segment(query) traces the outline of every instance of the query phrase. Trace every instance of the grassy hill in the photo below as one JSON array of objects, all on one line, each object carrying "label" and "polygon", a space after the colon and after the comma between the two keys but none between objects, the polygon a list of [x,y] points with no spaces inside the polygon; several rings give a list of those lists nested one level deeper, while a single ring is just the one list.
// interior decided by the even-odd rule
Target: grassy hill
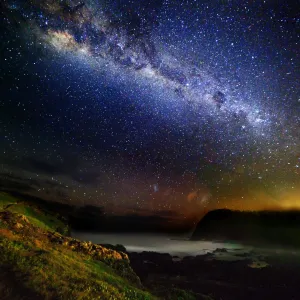
[{"label": "grassy hill", "polygon": [[143,288],[139,279],[131,268],[127,254],[90,243],[79,241],[65,235],[68,231],[67,225],[54,214],[46,212],[32,204],[28,203],[4,193],[0,193],[0,298],[15,299],[148,299],[157,299]]},{"label": "grassy hill", "polygon": [[74,207],[40,201],[38,199],[19,195],[15,196],[6,193],[0,192],[0,299],[20,300],[31,299],[73,299],[148,300],[160,299],[195,300],[198,295],[176,288],[169,288],[162,291],[160,287],[150,292],[145,289],[140,280],[131,267],[129,259],[126,253],[122,252],[123,246],[99,245],[88,242],[83,242],[72,238],[68,235],[70,230],[67,220],[73,212]]}]

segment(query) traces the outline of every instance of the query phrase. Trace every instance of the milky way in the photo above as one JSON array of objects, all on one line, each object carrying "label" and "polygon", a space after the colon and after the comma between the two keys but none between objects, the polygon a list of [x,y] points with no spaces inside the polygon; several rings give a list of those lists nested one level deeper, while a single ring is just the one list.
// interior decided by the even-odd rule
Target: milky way
[{"label": "milky way", "polygon": [[299,49],[297,32],[299,21],[291,4],[275,4],[270,1],[239,2],[231,1],[138,1],[51,1],[5,1],[3,5],[3,60],[2,75],[6,98],[3,104],[3,138],[4,151],[1,156],[3,185],[22,186],[27,192],[62,201],[103,205],[111,211],[128,210],[138,214],[152,211],[165,213],[172,212],[187,214],[205,208],[227,206],[245,209],[290,205],[297,206],[299,187],[300,144],[299,101]]},{"label": "milky way", "polygon": [[[231,122],[235,119],[241,130],[250,127],[254,130],[258,128],[259,134],[264,134],[264,129],[271,121],[272,115],[259,106],[247,103],[246,95],[239,90],[239,84],[233,84],[225,80],[224,82],[209,72],[210,70],[194,62],[186,63],[165,51],[158,51],[156,46],[157,42],[147,33],[143,32],[145,24],[140,24],[144,20],[136,12],[138,20],[134,19],[133,15],[122,23],[118,18],[109,18],[92,2],[75,6],[64,4],[58,6],[43,4],[45,13],[37,12],[34,19],[37,23],[37,34],[44,42],[48,42],[56,51],[65,53],[75,59],[82,60],[90,64],[90,66],[99,70],[104,69],[116,73],[114,76],[125,76],[125,84],[139,84],[143,93],[144,80],[148,82],[151,89],[151,94],[167,104],[172,102],[172,109],[167,112],[169,115],[174,107],[174,102],[181,102],[189,105],[190,110],[199,116],[212,116],[214,121],[222,121]],[[162,94],[154,95],[156,89],[161,89]],[[233,93],[236,87],[237,92]]]}]

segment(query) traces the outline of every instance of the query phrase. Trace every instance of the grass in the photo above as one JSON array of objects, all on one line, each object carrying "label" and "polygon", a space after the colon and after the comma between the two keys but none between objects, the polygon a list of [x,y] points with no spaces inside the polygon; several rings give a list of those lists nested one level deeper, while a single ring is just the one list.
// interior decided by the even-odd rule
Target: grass
[{"label": "grass", "polygon": [[148,293],[138,289],[125,279],[117,275],[111,268],[100,262],[92,261],[86,256],[64,249],[49,247],[44,244],[37,246],[30,242],[26,242],[18,240],[10,240],[6,238],[0,239],[1,260],[1,264],[9,265],[13,266],[14,271],[25,276],[26,280],[23,284],[44,298],[49,299],[155,299]]},{"label": "grass", "polygon": [[[77,251],[60,243],[55,243],[50,238],[57,228],[67,227],[60,220],[36,207],[25,203],[6,194],[0,193],[0,267],[11,270],[21,286],[31,291],[40,298],[47,299],[112,299],[149,300],[157,298],[143,289],[141,285],[129,280],[130,276],[122,277],[115,269],[101,261],[95,259],[87,253]],[[129,268],[127,272],[133,272]],[[64,237],[56,233],[57,236]],[[127,266],[125,263],[125,272]]]},{"label": "grass", "polygon": [[[147,300],[159,299],[156,295],[162,294],[155,290],[155,295],[145,290],[136,274],[131,269],[127,255],[121,252],[123,247],[107,247],[79,241],[67,236],[68,227],[58,215],[48,210],[40,204],[25,201],[5,193],[0,193],[0,299],[22,299],[26,297],[30,299],[70,299]],[[178,289],[171,289],[164,292],[163,299],[190,300],[197,299],[194,294]]]},{"label": "grass", "polygon": [[125,279],[117,275],[111,268],[100,262],[90,260],[89,257],[69,250],[58,247],[50,247],[44,244],[37,246],[30,241],[26,242],[19,240],[11,240],[4,238],[0,240],[1,260],[1,264],[12,265],[15,272],[24,275],[26,279],[23,284],[46,299],[155,299],[148,293],[138,289]]},{"label": "grass", "polygon": [[5,206],[16,203],[19,201],[17,199],[13,197],[8,194],[1,192],[0,193],[0,210],[3,210]]},{"label": "grass", "polygon": [[180,289],[173,288],[170,292],[170,299],[185,300],[196,300],[196,295],[190,292],[185,291]]},{"label": "grass", "polygon": [[35,205],[30,204],[20,200],[8,194],[0,192],[0,210],[4,210],[3,209],[26,216],[31,223],[40,228],[50,231],[57,231],[63,234],[68,234],[68,226],[65,224],[54,215],[39,208]]}]

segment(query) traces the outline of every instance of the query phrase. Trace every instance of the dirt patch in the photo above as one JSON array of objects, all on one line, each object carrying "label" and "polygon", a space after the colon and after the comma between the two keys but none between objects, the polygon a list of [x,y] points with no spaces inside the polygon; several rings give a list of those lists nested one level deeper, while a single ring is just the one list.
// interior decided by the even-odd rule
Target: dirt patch
[{"label": "dirt patch", "polygon": [[12,231],[4,228],[0,228],[0,236],[2,236],[11,240],[17,240],[18,238]]}]

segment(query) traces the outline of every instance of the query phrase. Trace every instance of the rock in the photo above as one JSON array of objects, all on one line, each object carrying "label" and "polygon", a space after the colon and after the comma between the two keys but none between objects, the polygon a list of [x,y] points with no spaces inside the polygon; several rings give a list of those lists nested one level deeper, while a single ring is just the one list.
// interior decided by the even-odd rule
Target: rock
[{"label": "rock", "polygon": [[249,265],[248,263],[248,267],[255,269],[260,269],[264,268],[269,267],[269,264],[267,262],[261,261],[252,261]]},{"label": "rock", "polygon": [[24,227],[21,223],[17,223],[13,226],[17,229],[22,229]]},{"label": "rock", "polygon": [[218,253],[224,253],[228,252],[227,249],[223,248],[218,248],[213,252]]},{"label": "rock", "polygon": [[181,258],[177,256],[173,256],[172,259],[173,262],[177,262],[181,261]]},{"label": "rock", "polygon": [[239,254],[235,254],[235,256],[240,257],[245,257],[245,258],[249,256],[249,254],[247,253],[241,253]]},{"label": "rock", "polygon": [[100,246],[110,249],[121,252],[125,252],[127,251],[125,247],[122,245],[118,244],[114,245],[108,244],[99,244]]}]

